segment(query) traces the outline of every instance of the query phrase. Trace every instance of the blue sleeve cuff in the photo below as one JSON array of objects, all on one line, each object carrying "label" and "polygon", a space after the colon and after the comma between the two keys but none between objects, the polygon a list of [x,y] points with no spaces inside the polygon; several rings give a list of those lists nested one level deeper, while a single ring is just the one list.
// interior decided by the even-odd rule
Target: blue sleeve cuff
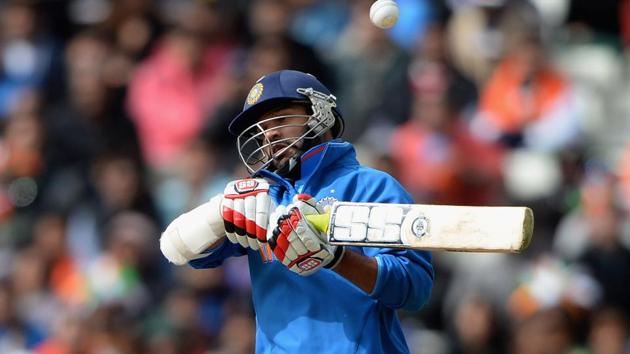
[{"label": "blue sleeve cuff", "polygon": [[381,260],[381,257],[377,256],[374,257],[377,263],[377,275],[376,282],[372,291],[369,295],[371,297],[377,300],[379,296],[382,291],[384,280],[383,271],[383,267],[384,267]]},{"label": "blue sleeve cuff", "polygon": [[370,294],[369,293],[370,297],[376,300],[379,300],[383,293],[385,286],[388,271],[387,266],[383,260],[383,258],[381,255],[377,255],[373,258],[376,260],[376,284],[374,284],[374,288]]}]

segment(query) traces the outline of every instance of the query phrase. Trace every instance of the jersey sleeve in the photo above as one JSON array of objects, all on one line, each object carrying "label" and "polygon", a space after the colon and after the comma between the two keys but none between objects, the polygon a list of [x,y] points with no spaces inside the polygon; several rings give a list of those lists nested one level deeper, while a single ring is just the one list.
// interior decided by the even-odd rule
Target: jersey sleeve
[{"label": "jersey sleeve", "polygon": [[[361,248],[364,254],[375,258],[378,266],[376,284],[370,296],[384,305],[396,309],[400,308],[412,311],[420,309],[429,299],[433,284],[434,274],[431,253],[426,251],[384,248]],[[359,177],[356,182],[356,192],[351,201],[360,202],[374,202],[412,204],[413,200],[409,194],[393,177],[381,172],[369,175],[369,181]]]},{"label": "jersey sleeve", "polygon": [[220,266],[224,261],[226,259],[233,256],[241,256],[246,254],[246,250],[241,246],[224,240],[220,245],[214,248],[206,251],[206,257],[199,258],[189,261],[189,265],[197,269],[214,268]]}]

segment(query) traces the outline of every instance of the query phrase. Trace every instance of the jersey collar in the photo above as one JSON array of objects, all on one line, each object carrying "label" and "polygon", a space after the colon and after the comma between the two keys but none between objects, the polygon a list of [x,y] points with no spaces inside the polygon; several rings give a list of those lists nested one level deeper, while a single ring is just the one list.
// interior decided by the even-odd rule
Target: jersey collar
[{"label": "jersey collar", "polygon": [[315,146],[305,152],[301,158],[301,178],[292,185],[289,181],[274,173],[267,170],[261,170],[255,175],[270,179],[282,186],[293,194],[297,193],[317,174],[325,173],[326,169],[336,164],[343,164],[348,167],[359,164],[356,158],[356,153],[351,143],[336,139]]}]

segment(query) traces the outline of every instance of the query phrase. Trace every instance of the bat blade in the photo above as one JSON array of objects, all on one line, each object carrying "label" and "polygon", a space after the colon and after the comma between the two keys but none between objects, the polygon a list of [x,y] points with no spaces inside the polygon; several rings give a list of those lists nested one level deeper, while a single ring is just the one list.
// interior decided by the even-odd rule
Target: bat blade
[{"label": "bat blade", "polygon": [[529,245],[533,232],[534,219],[532,209],[525,207],[494,207],[404,204],[335,202],[328,214],[307,217],[313,226],[322,232],[326,233],[331,244],[370,247],[403,248],[426,250],[470,252],[521,252]]}]

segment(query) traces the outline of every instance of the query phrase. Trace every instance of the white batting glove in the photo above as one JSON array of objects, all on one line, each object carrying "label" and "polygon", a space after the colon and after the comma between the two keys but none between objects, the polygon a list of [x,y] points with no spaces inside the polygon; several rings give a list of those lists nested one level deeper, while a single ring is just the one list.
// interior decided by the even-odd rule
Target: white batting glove
[{"label": "white batting glove", "polygon": [[292,271],[305,277],[312,274],[323,267],[331,269],[338,265],[344,253],[343,247],[332,246],[326,242],[326,236],[318,231],[306,220],[305,215],[320,214],[324,211],[317,206],[316,202],[310,195],[300,194],[294,197],[292,204],[286,207],[281,205],[272,213],[270,224],[276,226],[267,234],[267,240],[276,258]]},{"label": "white batting glove", "polygon": [[233,243],[237,243],[246,248],[248,247],[257,250],[267,245],[267,231],[269,220],[269,213],[271,206],[271,199],[268,194],[269,184],[267,180],[260,178],[251,178],[232,181],[225,187],[222,206],[222,215],[224,222],[226,234],[229,240]]}]

